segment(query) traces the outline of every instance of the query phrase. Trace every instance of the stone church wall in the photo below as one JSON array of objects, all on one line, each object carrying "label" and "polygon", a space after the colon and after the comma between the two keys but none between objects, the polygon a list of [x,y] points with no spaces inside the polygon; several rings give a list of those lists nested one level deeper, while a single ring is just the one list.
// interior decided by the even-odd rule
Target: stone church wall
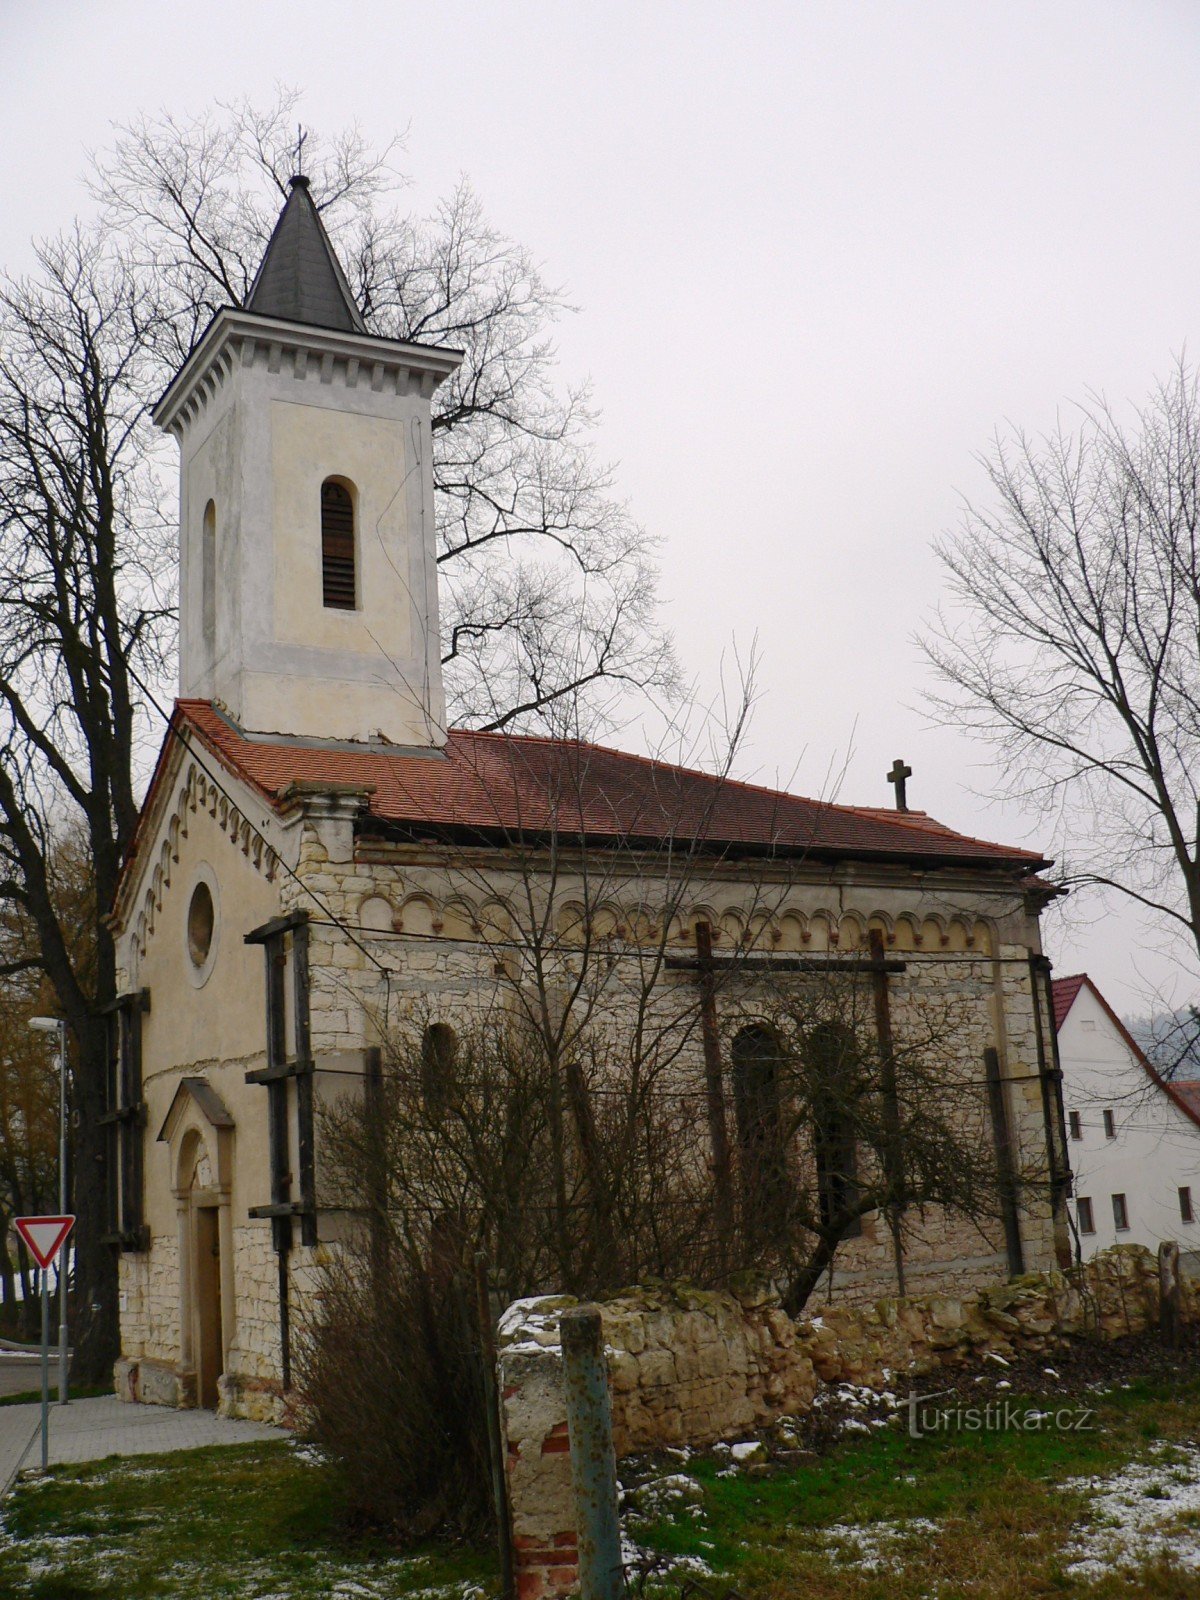
[{"label": "stone church wall", "polygon": [[[863,870],[853,886],[806,881],[802,869],[765,885],[715,871],[692,884],[695,907],[678,918],[671,947],[689,954],[695,917],[710,919],[721,952],[738,948],[750,922],[757,948],[780,953],[864,954],[869,920],[886,928],[887,956],[908,961],[908,971],[890,978],[896,1036],[941,1010],[961,1070],[973,1084],[973,1126],[987,1135],[983,1051],[999,1049],[1019,1166],[1044,1170],[1046,1142],[1028,957],[1037,940],[1036,922],[1015,909],[1011,887],[1000,895],[971,884],[946,902],[928,891],[916,898],[907,876],[873,883]],[[311,947],[314,1049],[344,1052],[434,1020],[462,1026],[512,989],[514,923],[504,910],[506,892],[517,903],[526,885],[515,874],[507,887],[492,866],[484,887],[481,868],[450,866],[442,855],[419,847],[357,846],[348,820],[328,820],[304,829],[299,873],[331,913],[354,927],[356,945],[316,912]],[[928,1207],[905,1223],[906,1288],[915,1294],[941,1288],[958,1292],[993,1281],[1006,1270],[1002,1231]],[[891,1240],[881,1219],[867,1218],[862,1238],[845,1244],[826,1292],[840,1299],[867,1300],[896,1289]],[[1054,1229],[1047,1204],[1031,1199],[1021,1219],[1026,1267],[1033,1269],[1055,1265]],[[736,1029],[762,1015],[762,980],[730,985],[719,995],[724,1057]],[[695,979],[689,974],[664,971],[653,1004],[660,1018],[695,1009]],[[674,1064],[681,1085],[703,1082],[702,1044],[697,1028]],[[643,910],[620,910],[622,884],[614,874],[611,897],[618,928],[632,946]],[[652,906],[653,885],[631,873],[625,888],[627,900]],[[554,892],[566,911],[573,898],[564,870]],[[298,885],[283,885],[284,899],[304,903]],[[554,954],[569,963],[569,940],[563,939]],[[733,1103],[727,1105],[728,1126],[736,1128]],[[392,969],[385,982],[374,960]]]},{"label": "stone church wall", "polygon": [[[221,1389],[223,1410],[262,1414],[279,1373],[278,1288],[268,1223],[247,1218],[248,1207],[266,1201],[266,1092],[244,1081],[247,1069],[261,1065],[264,1028],[260,953],[241,946],[244,929],[295,907],[309,911],[312,1041],[318,1067],[318,1197],[322,1192],[319,1109],[323,1099],[360,1092],[365,1048],[433,1020],[462,1026],[508,994],[519,974],[519,939],[504,902],[526,887],[516,872],[507,883],[489,855],[355,840],[354,819],[361,801],[353,795],[304,796],[280,823],[279,846],[295,869],[267,876],[268,857],[246,856],[243,824],[194,775],[179,797],[180,826],[164,818],[164,836],[176,847],[156,905],[151,937],[124,981],[151,987],[154,1008],[147,1020],[147,1209],[152,1249],[121,1256],[122,1354],[147,1372],[176,1368],[181,1350],[177,1204],[166,1146],[153,1142],[181,1075],[198,1072],[213,1085],[235,1116],[235,1173],[230,1194],[234,1316]],[[1044,1160],[1045,1143],[1027,955],[1038,929],[1007,888],[1001,894],[981,881],[915,886],[911,874],[858,868],[843,877],[803,863],[764,868],[759,876],[719,864],[696,873],[670,930],[669,947],[683,956],[694,950],[692,928],[698,917],[711,922],[720,954],[737,949],[839,955],[863,952],[868,924],[882,927],[889,957],[907,960],[908,970],[890,979],[896,1034],[930,1005],[950,1008],[963,1069],[979,1081],[984,1048],[996,1046],[1004,1064],[1014,1134],[1027,1163]],[[907,1289],[964,1293],[1004,1272],[1001,1240],[931,1207],[906,1227]],[[226,979],[183,994],[184,1032],[172,987],[184,941],[182,919],[195,857],[210,860],[222,876],[223,962],[237,963],[235,1006]],[[839,1303],[869,1303],[897,1287],[889,1237],[882,1224],[867,1218],[862,1239],[847,1242],[818,1295]],[[631,959],[657,937],[652,876],[614,871],[598,916],[607,917],[605,936]],[[724,986],[718,1002],[725,1057],[735,1030],[763,1013],[764,979]],[[317,1251],[296,1246],[289,1261],[295,1318],[302,1318],[315,1263],[338,1235],[338,1214],[325,1212]],[[663,971],[652,1002],[659,1018],[696,1013],[696,984],[691,972]],[[1048,1208],[1034,1204],[1021,1220],[1028,1268],[1052,1266],[1055,1246]],[[673,1064],[679,1084],[693,1087],[704,1078],[699,1030],[695,1028]],[[564,873],[555,889],[569,922],[572,894]],[[571,940],[564,934],[558,953],[569,978]],[[976,1115],[987,1109],[981,1086]]]},{"label": "stone church wall", "polygon": [[[1160,1314],[1157,1260],[1140,1246],[1120,1246],[1068,1273],[1033,1274],[969,1294],[886,1299],[869,1306],[837,1305],[794,1323],[764,1290],[714,1294],[679,1287],[632,1291],[600,1305],[617,1457],[736,1439],[810,1407],[819,1381],[891,1389],[902,1398],[911,1381],[947,1365],[975,1363],[989,1352],[1006,1359],[1022,1353],[1046,1353],[1088,1336],[1111,1339],[1156,1325]],[[558,1326],[561,1311],[577,1303],[566,1296],[516,1302],[501,1318],[498,1372],[520,1600],[567,1594],[577,1581],[577,1550]],[[1186,1286],[1185,1313],[1200,1316],[1200,1288]]]}]

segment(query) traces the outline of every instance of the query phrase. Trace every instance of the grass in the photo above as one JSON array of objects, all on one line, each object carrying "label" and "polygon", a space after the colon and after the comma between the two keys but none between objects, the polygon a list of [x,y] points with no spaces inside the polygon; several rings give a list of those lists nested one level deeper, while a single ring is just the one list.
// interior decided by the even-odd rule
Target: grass
[{"label": "grass", "polygon": [[[1093,1431],[940,1433],[913,1440],[901,1425],[853,1435],[824,1455],[731,1472],[728,1451],[655,1468],[686,1474],[696,1485],[667,1512],[633,1528],[639,1545],[663,1558],[701,1558],[714,1574],[713,1593],[734,1589],[747,1600],[1026,1600],[1050,1597],[1200,1600],[1200,1383],[1141,1382],[1098,1399]],[[324,1467],[287,1443],[272,1443],[103,1462],[20,1483],[5,1508],[0,1546],[0,1600],[384,1600],[460,1600],[499,1592],[491,1551],[431,1546],[404,1553],[375,1538],[350,1538],[334,1481]],[[1103,1553],[1087,1571],[1070,1571],[1082,1529],[1102,1538],[1106,1526],[1132,1518],[1158,1519],[1152,1536],[1122,1564]],[[1079,1481],[1125,1472],[1129,1505],[1115,1508]],[[649,1587],[678,1596],[685,1573]]]},{"label": "grass", "polygon": [[20,1482],[5,1506],[0,1551],[0,1600],[245,1600],[389,1600],[434,1590],[449,1598],[494,1587],[494,1561],[489,1552],[458,1548],[397,1551],[379,1540],[346,1537],[338,1495],[327,1470],[285,1442],[109,1460],[83,1467],[57,1469],[46,1479]]},{"label": "grass", "polygon": [[[641,1547],[664,1558],[698,1557],[748,1600],[919,1600],[927,1596],[1020,1600],[1040,1596],[1200,1598],[1200,1566],[1191,1571],[1182,1558],[1187,1546],[1200,1564],[1200,1509],[1171,1510],[1170,1497],[1196,1481],[1200,1430],[1200,1385],[1174,1386],[1139,1383],[1099,1402],[1093,1432],[985,1432],[913,1439],[899,1425],[845,1442],[820,1459],[761,1475],[726,1475],[728,1457],[695,1459],[684,1469],[703,1488],[702,1517],[683,1506],[635,1533]],[[1072,1539],[1096,1517],[1096,1499],[1086,1486],[1064,1487],[1072,1480],[1114,1474],[1129,1462],[1150,1457],[1155,1471],[1129,1492],[1165,1518],[1155,1551],[1145,1541],[1128,1568],[1102,1558],[1093,1570],[1072,1572]],[[1100,1523],[1115,1521],[1111,1509],[1103,1508]]]}]

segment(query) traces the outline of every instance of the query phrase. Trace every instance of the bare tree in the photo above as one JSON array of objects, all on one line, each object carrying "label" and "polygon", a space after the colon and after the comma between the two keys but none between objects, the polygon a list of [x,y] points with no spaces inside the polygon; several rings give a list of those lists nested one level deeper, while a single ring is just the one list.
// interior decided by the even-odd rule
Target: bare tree
[{"label": "bare tree", "polygon": [[[326,1204],[339,1204],[362,1219],[321,1269],[301,1345],[300,1388],[313,1434],[342,1465],[356,1510],[409,1532],[486,1517],[488,1484],[479,1392],[476,1274],[481,1259],[500,1304],[533,1293],[603,1297],[652,1278],[718,1288],[746,1270],[775,1279],[790,1312],[798,1314],[841,1252],[870,1230],[880,1266],[889,1258],[888,1211],[897,1206],[915,1223],[931,1208],[970,1220],[984,1240],[998,1231],[1001,1188],[980,1088],[950,1008],[936,1001],[898,1033],[891,1074],[896,1099],[889,1105],[869,989],[851,980],[757,975],[751,951],[731,963],[721,987],[739,1205],[732,1232],[722,1217],[698,1045],[701,1022],[694,984],[671,979],[648,894],[639,902],[627,877],[623,922],[608,897],[580,919],[576,887],[563,884],[566,918],[546,917],[483,941],[498,976],[450,1013],[417,1005],[397,1017],[379,1073],[360,1105],[346,1100],[321,1123]],[[1042,1195],[1044,1174],[1023,1176]]]},{"label": "bare tree", "polygon": [[[0,788],[0,902],[19,917],[32,939],[14,958],[45,972],[74,1039],[76,1249],[79,1315],[74,1333],[78,1368],[88,1382],[103,1376],[115,1355],[116,1271],[111,1251],[100,1243],[106,1224],[103,1126],[106,1030],[101,1010],[115,993],[114,948],[105,918],[138,814],[134,773],[147,726],[140,709],[137,680],[161,672],[173,629],[166,531],[145,466],[149,443],[144,422],[147,332],[157,313],[135,274],[113,254],[101,232],[79,229],[39,248],[36,276],[0,287]],[[82,939],[56,888],[56,854],[65,835],[77,840],[83,852],[87,937]]]},{"label": "bare tree", "polygon": [[1036,440],[1022,434],[998,439],[985,465],[992,490],[987,504],[967,504],[958,533],[938,547],[962,615],[952,621],[941,615],[924,648],[946,689],[932,698],[941,718],[988,739],[998,752],[1002,791],[1059,820],[1067,882],[1118,891],[1183,936],[1194,954],[1200,947],[1200,397],[1195,374],[1181,362],[1128,426],[1102,400],[1082,408],[1078,428]]},{"label": "bare tree", "polygon": [[292,176],[301,162],[371,330],[389,337],[461,347],[466,358],[434,398],[433,429],[445,670],[451,723],[496,728],[516,724],[585,691],[593,704],[606,704],[629,689],[656,691],[673,688],[676,671],[671,649],[655,618],[653,542],[613,494],[613,474],[596,460],[589,440],[593,417],[586,388],[563,388],[557,378],[551,330],[567,305],[526,251],[492,227],[465,181],[428,218],[404,216],[395,207],[394,145],[374,153],[355,130],[324,143],[311,128],[297,149],[296,93],[284,92],[264,111],[241,102],[192,121],[148,117],[121,131],[112,154],[99,163],[95,186],[110,224],[128,239],[135,271],[158,295],[163,313],[153,340],[166,380],[220,304],[243,303]]}]

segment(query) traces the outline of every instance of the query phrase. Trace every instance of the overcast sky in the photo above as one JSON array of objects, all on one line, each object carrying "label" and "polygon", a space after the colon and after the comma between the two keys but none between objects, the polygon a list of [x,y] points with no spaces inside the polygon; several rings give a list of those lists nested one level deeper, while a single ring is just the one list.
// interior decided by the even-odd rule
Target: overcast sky
[{"label": "overcast sky", "polygon": [[[911,639],[940,588],[929,541],[955,522],[957,497],[980,483],[973,457],[1006,418],[1037,431],[1090,388],[1137,399],[1197,332],[1200,315],[1200,12],[1197,0],[758,3],[456,3],[205,0],[202,6],[0,0],[0,48],[7,67],[0,105],[0,266],[27,263],[30,235],[54,231],[88,203],[78,181],[88,149],[106,144],[111,123],[163,106],[190,113],[239,94],[268,100],[279,82],[303,88],[305,121],[322,130],[354,120],[380,144],[402,129],[412,205],[425,209],[466,173],[495,225],[527,244],[580,309],[560,329],[564,376],[590,376],[603,414],[599,441],[639,519],[662,540],[663,597],[686,667],[711,691],[724,649],[759,641],[763,693],[743,774],[817,793],[852,746],[840,799],[888,804],[884,772],[899,753],[915,768],[909,800],[968,833],[1039,844],[1038,820],[987,806],[988,753],[923,719],[918,698],[927,678]],[[1046,931],[1058,971],[1087,969],[1127,1015],[1176,973],[1131,916],[1110,914],[1078,927],[1051,920]],[[1200,996],[1200,985],[1182,976],[1176,999]]]}]

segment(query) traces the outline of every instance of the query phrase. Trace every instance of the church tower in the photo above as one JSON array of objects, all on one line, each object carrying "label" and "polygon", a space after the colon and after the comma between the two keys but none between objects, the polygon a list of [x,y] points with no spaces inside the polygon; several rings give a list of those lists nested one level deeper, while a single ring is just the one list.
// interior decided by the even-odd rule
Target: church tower
[{"label": "church tower", "polygon": [[220,310],[155,408],[152,419],[181,446],[180,697],[218,700],[234,722],[251,734],[431,747],[445,742],[445,705],[441,679],[431,440],[431,395],[462,360],[460,351],[381,338],[368,332],[303,176],[296,176],[244,307]]}]

